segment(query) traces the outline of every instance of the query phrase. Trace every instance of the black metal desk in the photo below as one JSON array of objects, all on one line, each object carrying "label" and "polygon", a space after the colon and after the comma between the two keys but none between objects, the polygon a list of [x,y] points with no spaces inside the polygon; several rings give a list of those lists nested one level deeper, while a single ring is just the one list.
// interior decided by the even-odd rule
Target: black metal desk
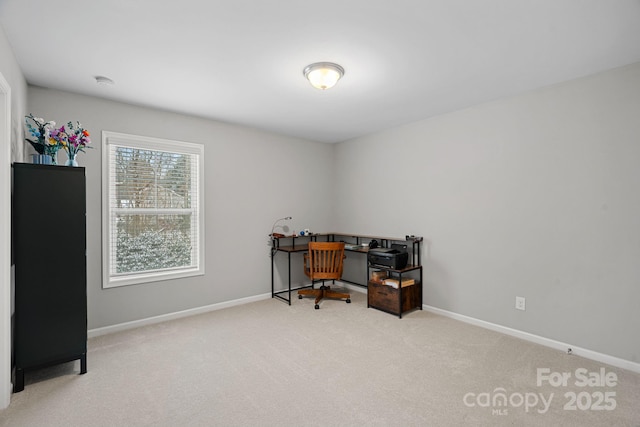
[{"label": "black metal desk", "polygon": [[[271,278],[272,298],[277,298],[291,305],[291,291],[313,287],[313,284],[291,288],[291,254],[308,252],[308,241],[318,241],[319,236],[323,241],[343,241],[349,246],[345,246],[345,252],[354,252],[366,254],[369,249],[368,243],[376,239],[380,248],[390,247],[391,243],[396,242],[412,242],[411,253],[414,265],[420,264],[420,245],[423,237],[407,236],[404,238],[393,238],[377,236],[361,235],[357,235],[346,233],[315,233],[307,236],[288,236],[276,238],[272,237],[271,241],[272,245],[271,250]],[[287,279],[288,285],[286,290],[275,291],[275,257],[279,251],[287,254],[287,264],[288,272]],[[368,270],[362,283],[341,279],[341,281],[366,288],[368,281]],[[287,245],[290,241],[291,245]],[[353,245],[356,247],[348,247]],[[286,298],[283,294],[287,294]]]}]

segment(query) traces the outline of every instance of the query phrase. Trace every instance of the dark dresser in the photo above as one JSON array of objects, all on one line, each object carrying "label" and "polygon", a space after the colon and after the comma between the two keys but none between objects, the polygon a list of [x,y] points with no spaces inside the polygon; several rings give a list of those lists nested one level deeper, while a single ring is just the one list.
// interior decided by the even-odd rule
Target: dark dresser
[{"label": "dark dresser", "polygon": [[12,218],[13,240],[13,261],[15,265],[15,303],[13,345],[15,370],[14,393],[24,389],[24,371],[80,359],[80,374],[86,373],[87,331],[86,230],[86,197],[85,168],[77,167],[15,163],[13,167],[13,195]]}]

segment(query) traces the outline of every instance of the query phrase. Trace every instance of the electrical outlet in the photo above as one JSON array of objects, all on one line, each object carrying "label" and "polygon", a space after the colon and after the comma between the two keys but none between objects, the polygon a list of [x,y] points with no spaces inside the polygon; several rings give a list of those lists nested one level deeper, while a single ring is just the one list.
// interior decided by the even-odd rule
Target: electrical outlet
[{"label": "electrical outlet", "polygon": [[516,309],[520,310],[525,311],[525,298],[523,297],[518,297],[517,295],[516,299],[515,306]]}]

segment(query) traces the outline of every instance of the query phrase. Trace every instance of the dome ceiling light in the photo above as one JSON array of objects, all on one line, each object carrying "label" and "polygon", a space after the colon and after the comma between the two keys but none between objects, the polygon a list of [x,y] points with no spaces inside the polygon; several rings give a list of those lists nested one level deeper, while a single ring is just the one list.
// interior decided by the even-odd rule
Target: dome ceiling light
[{"label": "dome ceiling light", "polygon": [[113,80],[107,77],[103,76],[95,76],[96,83],[100,85],[114,85],[115,83]]},{"label": "dome ceiling light", "polygon": [[333,87],[344,74],[344,69],[338,64],[327,62],[317,62],[319,63],[314,63],[304,68],[303,74],[316,89],[325,90]]}]

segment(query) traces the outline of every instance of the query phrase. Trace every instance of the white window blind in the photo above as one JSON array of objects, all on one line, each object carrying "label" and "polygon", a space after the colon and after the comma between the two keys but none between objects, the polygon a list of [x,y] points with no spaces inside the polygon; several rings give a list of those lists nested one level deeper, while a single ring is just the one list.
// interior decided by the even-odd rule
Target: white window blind
[{"label": "white window blind", "polygon": [[103,259],[104,287],[112,287],[203,274],[204,235],[202,162],[204,147],[199,144],[107,132],[103,132],[103,245],[105,250]]}]

